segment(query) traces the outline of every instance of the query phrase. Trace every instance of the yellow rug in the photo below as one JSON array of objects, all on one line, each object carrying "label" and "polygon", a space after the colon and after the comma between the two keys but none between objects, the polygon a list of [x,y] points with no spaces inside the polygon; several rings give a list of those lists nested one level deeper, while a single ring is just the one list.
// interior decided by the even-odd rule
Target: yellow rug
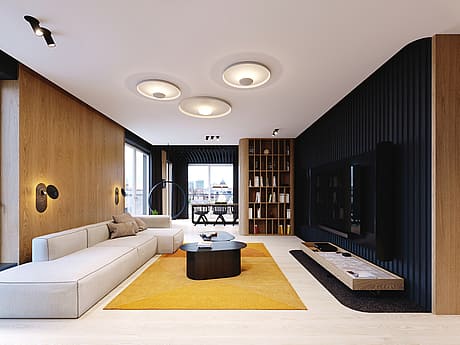
[{"label": "yellow rug", "polygon": [[307,309],[285,277],[265,247],[262,243],[248,243],[248,246],[241,251],[242,259],[242,272],[238,277],[204,280],[191,280],[185,276],[185,252],[178,250],[175,254],[163,255],[149,267],[134,281],[103,309],[136,310],[167,309],[220,310],[240,309],[275,310],[303,310]]}]

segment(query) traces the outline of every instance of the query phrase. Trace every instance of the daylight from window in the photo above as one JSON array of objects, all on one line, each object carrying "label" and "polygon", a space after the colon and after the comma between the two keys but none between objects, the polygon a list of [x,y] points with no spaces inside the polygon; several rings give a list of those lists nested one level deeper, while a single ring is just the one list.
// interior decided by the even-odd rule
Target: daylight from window
[{"label": "daylight from window", "polygon": [[227,164],[194,165],[190,164],[188,167],[188,187],[189,203],[233,203],[233,165]]},{"label": "daylight from window", "polygon": [[128,144],[125,144],[125,189],[126,193],[125,202],[125,210],[132,214],[148,214],[148,199],[149,187],[148,183],[149,179],[149,156],[144,152]]}]

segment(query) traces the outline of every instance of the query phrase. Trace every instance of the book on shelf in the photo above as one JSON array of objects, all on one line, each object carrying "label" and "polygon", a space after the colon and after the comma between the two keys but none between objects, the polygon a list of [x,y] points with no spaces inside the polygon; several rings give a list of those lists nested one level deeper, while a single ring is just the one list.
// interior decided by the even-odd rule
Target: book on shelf
[{"label": "book on shelf", "polygon": [[284,234],[283,225],[278,225],[278,234],[282,234],[280,235]]},{"label": "book on shelf", "polygon": [[260,177],[256,176],[254,178],[254,185],[255,187],[259,187],[259,178]]},{"label": "book on shelf", "polygon": [[258,203],[262,202],[261,201],[261,196],[260,192],[256,192],[255,198],[255,202]]},{"label": "book on shelf", "polygon": [[272,186],[275,187],[276,187],[276,176],[275,174],[272,178]]},{"label": "book on shelf", "polygon": [[264,187],[263,180],[263,176],[260,176],[259,180],[260,182],[260,187]]},{"label": "book on shelf", "polygon": [[269,196],[268,202],[271,203],[272,201],[272,193],[270,193]]},{"label": "book on shelf", "polygon": [[291,218],[291,210],[290,209],[286,209],[286,218],[289,219]]},{"label": "book on shelf", "polygon": [[281,193],[280,191],[279,196],[279,203],[285,203],[285,193]]},{"label": "book on shelf", "polygon": [[273,193],[272,202],[275,203],[276,203],[276,192]]},{"label": "book on shelf", "polygon": [[261,208],[259,208],[261,207],[257,208],[257,218],[261,218]]},{"label": "book on shelf", "polygon": [[252,187],[252,181],[250,178],[249,183],[249,187]]},{"label": "book on shelf", "polygon": [[248,218],[251,219],[253,218],[253,209],[251,208],[249,208],[248,213]]},{"label": "book on shelf", "polygon": [[290,202],[290,198],[289,193],[286,193],[285,196],[285,203],[289,203]]}]

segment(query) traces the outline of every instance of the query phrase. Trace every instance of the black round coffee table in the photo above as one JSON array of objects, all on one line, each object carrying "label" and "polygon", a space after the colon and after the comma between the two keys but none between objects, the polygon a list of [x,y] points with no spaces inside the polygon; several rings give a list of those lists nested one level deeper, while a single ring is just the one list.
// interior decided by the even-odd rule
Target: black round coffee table
[{"label": "black round coffee table", "polygon": [[212,242],[211,247],[207,248],[200,248],[198,243],[190,243],[182,245],[179,249],[186,251],[187,254],[186,259],[186,274],[188,278],[198,280],[232,277],[241,274],[241,249],[247,247],[246,243],[235,241],[222,241],[220,242]]},{"label": "black round coffee table", "polygon": [[235,237],[235,236],[227,232],[223,231],[208,231],[200,233],[200,235],[204,241],[220,242],[221,241],[230,241],[236,238]]}]

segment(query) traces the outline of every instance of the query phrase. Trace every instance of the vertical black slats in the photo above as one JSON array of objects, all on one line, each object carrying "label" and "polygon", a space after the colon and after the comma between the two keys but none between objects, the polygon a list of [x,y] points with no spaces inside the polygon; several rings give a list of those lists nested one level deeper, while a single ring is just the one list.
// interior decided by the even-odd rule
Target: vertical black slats
[{"label": "vertical black slats", "polygon": [[[421,196],[422,190],[421,183],[423,174],[422,167],[422,162],[425,159],[416,159],[414,163],[414,169],[420,173],[415,176],[416,180],[414,186],[414,220],[415,222],[414,227],[415,241],[413,241],[419,245],[414,246],[414,262],[417,262],[419,268],[414,270],[414,282],[416,295],[414,299],[420,299],[422,279],[421,278],[422,263],[421,256],[422,231],[421,226],[420,212],[421,206]],[[422,128],[420,118],[420,102],[421,104],[420,94],[421,88],[415,86],[420,85],[420,67],[421,59],[413,60],[413,69],[412,73],[414,74],[413,83],[414,102],[413,103],[414,139],[414,143],[415,157],[421,157],[421,149],[423,142],[421,135]]]},{"label": "vertical black slats", "polygon": [[[296,214],[300,217],[297,221],[296,233],[306,240],[320,240],[333,242],[404,277],[410,297],[429,311],[431,307],[431,104],[431,38],[414,41],[399,52],[297,138],[296,143],[296,171],[306,171],[322,164],[375,150],[377,143],[387,140],[392,142],[398,148],[394,158],[398,163],[399,177],[396,183],[398,192],[394,199],[400,214],[398,219],[400,234],[396,236],[400,243],[396,249],[397,255],[390,261],[381,261],[377,259],[374,250],[360,246],[353,241],[316,229],[310,228],[301,221],[306,219],[298,214],[307,210],[306,196],[296,196]],[[306,179],[296,175],[296,186],[307,191]]]},{"label": "vertical black slats", "polygon": [[[432,136],[431,134],[432,130],[432,126],[431,117],[425,121],[427,125],[424,134],[427,139],[425,147],[425,151],[427,166],[426,168],[427,172],[424,183],[426,189],[425,194],[426,196],[424,205],[426,210],[431,210],[432,206],[431,191],[431,179],[432,163],[431,158]],[[431,296],[427,295],[431,293],[431,285],[432,273],[431,268],[432,246],[431,247],[432,239],[431,225],[432,219],[432,212],[425,212],[425,231],[429,235],[425,237],[426,241],[424,248],[425,252],[430,253],[425,257],[426,271],[430,274],[426,276],[425,289],[426,302],[427,304],[431,303]],[[432,64],[432,56],[431,54],[427,56],[423,55],[426,59],[424,69],[430,70],[430,74],[426,76],[424,83],[424,103],[425,109],[424,113],[429,113],[430,115],[432,111],[431,96],[431,86],[432,72],[431,68]]]}]

